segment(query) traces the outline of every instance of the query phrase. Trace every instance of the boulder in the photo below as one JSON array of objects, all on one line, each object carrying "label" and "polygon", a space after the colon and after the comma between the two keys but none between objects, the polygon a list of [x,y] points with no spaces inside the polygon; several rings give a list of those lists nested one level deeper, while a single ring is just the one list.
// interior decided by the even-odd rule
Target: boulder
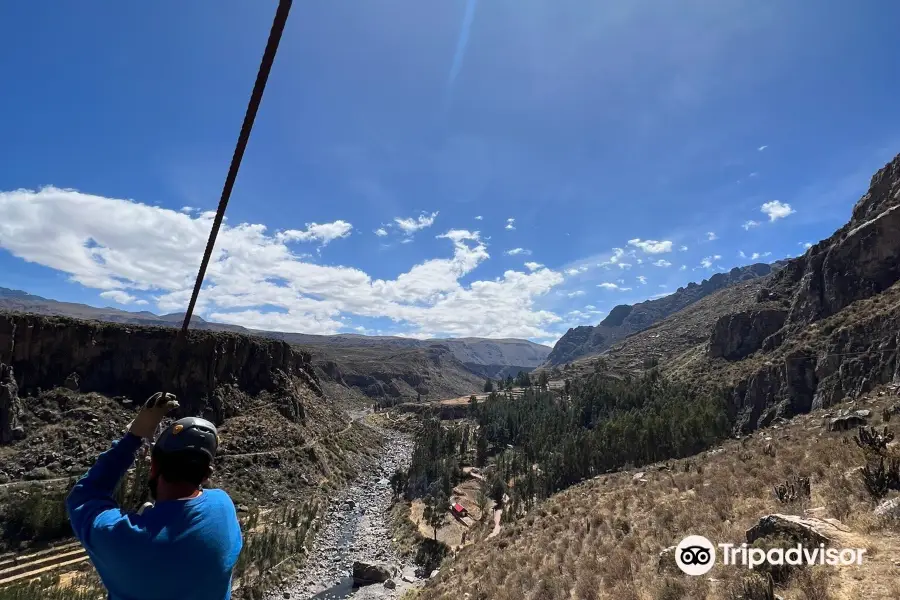
[{"label": "boulder", "polygon": [[384,586],[386,589],[390,589],[392,590],[396,588],[396,584],[392,579],[388,579],[388,580],[384,582]]},{"label": "boulder", "polygon": [[723,316],[719,318],[714,326],[710,339],[708,353],[711,358],[717,358],[721,357],[727,360],[739,360],[748,356],[761,348],[765,339],[780,330],[783,326],[787,317],[787,311],[775,309],[756,309]]},{"label": "boulder", "polygon": [[831,419],[828,423],[828,431],[834,432],[839,431],[848,431],[866,425],[866,419],[856,414],[851,414]]},{"label": "boulder", "polygon": [[391,579],[394,574],[394,570],[389,566],[384,564],[363,562],[362,560],[353,562],[352,575],[355,586],[362,586],[385,582]]},{"label": "boulder", "polygon": [[758,523],[746,531],[746,540],[749,545],[761,538],[775,536],[790,539],[803,544],[808,547],[813,547],[823,543],[827,546],[831,544],[834,539],[833,532],[837,531],[839,523],[829,520],[820,519],[812,517],[806,518],[794,515],[770,514],[761,518]]},{"label": "boulder", "polygon": [[892,519],[896,519],[900,518],[900,497],[882,502],[880,505],[874,509],[873,513],[875,516],[888,518]]}]

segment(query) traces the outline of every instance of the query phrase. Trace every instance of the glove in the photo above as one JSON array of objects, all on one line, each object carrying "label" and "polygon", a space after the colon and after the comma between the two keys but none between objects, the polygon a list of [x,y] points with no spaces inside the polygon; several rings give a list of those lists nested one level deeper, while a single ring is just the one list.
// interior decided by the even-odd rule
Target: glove
[{"label": "glove", "polygon": [[153,438],[159,425],[167,413],[179,407],[175,395],[168,393],[157,392],[150,397],[145,403],[137,416],[128,426],[128,431],[132,434],[138,437],[149,439]]}]

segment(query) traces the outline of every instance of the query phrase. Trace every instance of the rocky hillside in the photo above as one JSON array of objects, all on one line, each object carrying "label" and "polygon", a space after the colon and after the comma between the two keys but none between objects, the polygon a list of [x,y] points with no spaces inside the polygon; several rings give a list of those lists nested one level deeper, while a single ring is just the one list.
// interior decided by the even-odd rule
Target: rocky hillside
[{"label": "rocky hillside", "polygon": [[[900,185],[900,155],[873,176],[869,191],[857,202],[846,225],[768,278],[749,281],[720,291],[611,347],[602,358],[611,369],[639,370],[647,358],[657,358],[670,376],[710,389],[723,389],[740,427],[747,431],[766,424],[776,418],[820,408],[868,391],[879,384],[900,380]],[[590,360],[576,366],[588,369]]]},{"label": "rocky hillside", "polygon": [[436,345],[426,348],[415,348],[392,350],[374,347],[362,348],[357,347],[331,348],[311,347],[312,361],[320,380],[332,396],[377,402],[382,405],[393,405],[404,401],[425,400],[437,400],[467,395],[482,389],[484,380],[465,367],[447,346]]},{"label": "rocky hillside", "polygon": [[176,416],[203,415],[219,425],[223,441],[217,482],[245,500],[261,504],[289,491],[313,487],[326,473],[333,481],[340,479],[340,470],[351,468],[352,454],[373,446],[370,433],[350,427],[344,415],[322,389],[309,354],[280,341],[219,332],[191,331],[184,345],[176,349],[174,329],[118,325],[54,317],[9,314],[0,316],[0,483],[30,479],[49,479],[80,474],[99,452],[122,433],[143,399],[162,388],[178,395],[181,406]]},{"label": "rocky hillside", "polygon": [[596,326],[581,326],[569,329],[556,344],[547,358],[546,364],[550,366],[568,363],[580,358],[601,353],[623,338],[647,328],[720,290],[744,282],[767,276],[781,264],[771,265],[761,263],[733,269],[727,273],[716,274],[698,284],[693,282],[671,294],[662,298],[650,300],[632,305],[619,305],[612,309],[607,317]]},{"label": "rocky hillside", "polygon": [[[398,337],[345,334],[329,336],[245,329],[239,326],[209,322],[194,316],[190,327],[196,330],[233,332],[276,339],[314,351],[314,356],[340,362],[345,353],[352,358],[344,367],[347,372],[358,371],[358,362],[354,359],[361,355],[371,358],[378,357],[384,362],[393,363],[398,353],[409,351],[414,363],[426,364],[434,356],[433,347],[440,353],[449,351],[457,362],[446,367],[461,370],[453,377],[459,381],[466,381],[465,385],[445,388],[447,397],[462,395],[480,389],[483,381],[472,388],[470,382],[477,378],[514,376],[520,371],[530,371],[543,363],[550,352],[551,348],[525,340],[511,339],[463,338],[422,340]],[[45,315],[59,315],[106,322],[163,327],[178,327],[183,319],[183,314],[158,315],[148,312],[128,312],[109,307],[98,308],[82,304],[61,302],[6,288],[0,288],[0,310]],[[355,390],[367,395],[377,390],[368,382]],[[395,371],[387,380],[400,380],[406,377],[406,370]],[[384,381],[376,372],[367,372],[362,374]],[[425,372],[418,374],[423,378],[430,378],[434,373]],[[374,393],[376,398],[386,394]]]}]

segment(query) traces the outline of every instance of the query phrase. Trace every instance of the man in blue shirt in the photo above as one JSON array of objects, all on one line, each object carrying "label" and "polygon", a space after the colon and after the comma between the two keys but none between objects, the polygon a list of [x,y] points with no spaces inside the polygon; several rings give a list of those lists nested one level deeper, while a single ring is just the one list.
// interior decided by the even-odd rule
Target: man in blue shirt
[{"label": "man in blue shirt", "polygon": [[75,534],[86,550],[109,593],[109,600],[228,600],[231,595],[232,571],[242,547],[242,535],[233,502],[223,490],[202,488],[210,474],[218,443],[217,430],[213,424],[203,419],[188,417],[175,422],[161,434],[153,448],[148,482],[155,504],[136,513],[125,513],[113,498],[115,488],[132,464],[144,438],[151,439],[165,415],[179,406],[173,395],[157,393],[148,400],[123,437],[98,457],[97,462],[74,486],[67,499],[67,510]]}]

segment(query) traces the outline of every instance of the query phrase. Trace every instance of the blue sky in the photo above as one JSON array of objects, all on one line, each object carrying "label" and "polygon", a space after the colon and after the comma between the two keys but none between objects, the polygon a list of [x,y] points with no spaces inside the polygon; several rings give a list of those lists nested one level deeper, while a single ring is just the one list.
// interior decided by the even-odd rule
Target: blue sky
[{"label": "blue sky", "polygon": [[[899,5],[895,2],[830,3],[793,1],[689,0],[679,3],[492,0],[312,2],[296,0],[228,211],[227,223],[199,307],[204,317],[248,326],[315,333],[356,332],[419,336],[474,335],[527,338],[551,343],[573,325],[597,323],[613,305],[647,299],[738,265],[796,255],[843,224],[874,172],[900,151],[896,114]],[[0,5],[0,137],[0,285],[63,300],[134,310],[175,311],[185,306],[231,155],[276,3],[224,1],[211,11],[209,2],[63,3],[48,11],[37,2]]]}]

